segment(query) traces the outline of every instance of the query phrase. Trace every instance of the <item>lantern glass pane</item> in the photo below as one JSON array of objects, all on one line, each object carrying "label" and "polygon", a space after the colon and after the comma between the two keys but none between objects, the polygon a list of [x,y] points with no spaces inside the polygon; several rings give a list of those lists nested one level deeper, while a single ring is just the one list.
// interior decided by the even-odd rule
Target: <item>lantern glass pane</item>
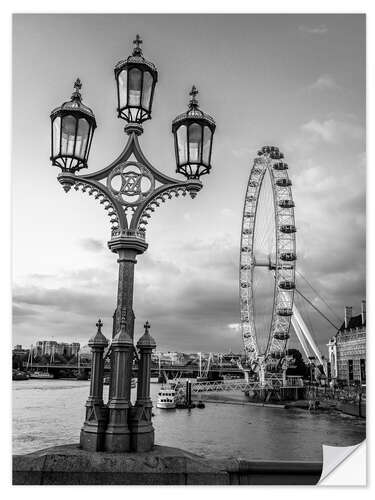
[{"label": "lantern glass pane", "polygon": [[122,108],[126,106],[127,102],[127,70],[122,70],[118,77],[119,103],[119,107]]},{"label": "lantern glass pane", "polygon": [[189,126],[189,161],[195,163],[200,163],[201,153],[202,142],[201,131],[201,127],[198,123],[194,123]]},{"label": "lantern glass pane", "polygon": [[82,118],[79,119],[78,127],[76,143],[75,151],[75,155],[77,158],[84,159],[85,152],[87,144],[89,134],[89,130],[90,128],[88,123],[86,119]]},{"label": "lantern glass pane", "polygon": [[209,159],[210,153],[210,149],[212,137],[212,133],[209,127],[205,125],[204,129],[203,138],[203,150],[202,163],[207,166],[208,166],[210,162],[210,157]]},{"label": "lantern glass pane", "polygon": [[71,115],[67,115],[62,118],[62,125],[61,148],[61,155],[73,155],[74,149],[75,138],[76,130],[76,119]]},{"label": "lantern glass pane", "polygon": [[178,128],[177,133],[178,160],[180,166],[181,165],[187,163],[187,128],[184,124]]},{"label": "lantern glass pane", "polygon": [[142,73],[139,69],[134,68],[129,71],[129,99],[128,106],[140,106],[141,91],[142,89],[141,87]]},{"label": "lantern glass pane", "polygon": [[53,124],[53,156],[57,156],[59,154],[60,150],[60,137],[61,117],[59,116],[54,119]]},{"label": "lantern glass pane", "polygon": [[146,71],[144,74],[143,86],[142,101],[142,107],[149,111],[150,108],[150,104],[151,94],[153,79],[150,73],[151,72]]}]

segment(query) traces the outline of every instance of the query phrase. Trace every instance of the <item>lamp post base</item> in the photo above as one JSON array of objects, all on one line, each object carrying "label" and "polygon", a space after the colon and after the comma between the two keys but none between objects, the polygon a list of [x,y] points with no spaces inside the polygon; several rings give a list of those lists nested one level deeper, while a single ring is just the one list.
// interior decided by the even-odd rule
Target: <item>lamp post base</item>
[{"label": "lamp post base", "polygon": [[86,419],[81,430],[80,439],[80,445],[83,450],[88,451],[103,451],[104,447],[105,432],[106,430],[108,414],[108,409],[103,404],[101,398],[97,403],[93,402],[89,399],[86,405]]},{"label": "lamp post base", "polygon": [[141,428],[136,430],[132,430],[131,439],[131,450],[135,452],[142,452],[151,451],[154,446],[154,430],[152,425],[149,426],[149,428]]},{"label": "lamp post base", "polygon": [[134,407],[132,407],[130,412],[129,427],[131,434],[131,450],[135,452],[141,452],[150,451],[154,445],[154,430],[151,419],[152,407],[152,401],[137,401]]},{"label": "lamp post base", "polygon": [[142,452],[149,451],[153,448],[154,444],[154,429],[151,421],[143,421],[138,419],[130,421],[131,439],[131,450],[135,452]]},{"label": "lamp post base", "polygon": [[130,444],[131,444],[130,434],[129,429],[121,433],[117,429],[113,432],[107,429],[105,436],[104,447],[104,451],[112,453],[118,453],[129,452],[131,448]]},{"label": "lamp post base", "polygon": [[105,433],[105,425],[97,426],[91,426],[86,425],[81,429],[80,440],[80,446],[83,450],[88,451],[96,452],[103,451],[104,447]]}]

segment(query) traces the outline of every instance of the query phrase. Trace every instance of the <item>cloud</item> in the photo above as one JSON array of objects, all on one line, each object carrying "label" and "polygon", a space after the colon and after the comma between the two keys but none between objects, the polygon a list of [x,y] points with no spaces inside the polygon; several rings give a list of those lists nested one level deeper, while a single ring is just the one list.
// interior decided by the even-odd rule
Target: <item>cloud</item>
[{"label": "cloud", "polygon": [[220,213],[224,216],[231,216],[235,215],[234,211],[228,208],[225,208],[221,209]]},{"label": "cloud", "polygon": [[302,132],[308,132],[313,140],[320,140],[327,143],[333,144],[337,144],[341,141],[344,141],[348,139],[358,141],[364,139],[364,131],[362,126],[355,122],[347,120],[347,121],[331,118],[320,121],[316,119],[313,119],[303,124],[301,127]]},{"label": "cloud", "polygon": [[331,75],[325,74],[327,75],[322,75],[317,78],[317,80],[310,85],[308,86],[308,90],[313,91],[335,90],[339,89],[340,87]]},{"label": "cloud", "polygon": [[85,238],[80,240],[80,245],[86,250],[93,252],[99,252],[104,249],[104,245],[102,241],[94,238]]},{"label": "cloud", "polygon": [[227,325],[229,329],[234,330],[236,332],[240,332],[241,328],[241,327],[240,323],[232,323]]},{"label": "cloud", "polygon": [[314,26],[310,26],[302,25],[298,26],[298,30],[305,33],[308,33],[316,35],[325,34],[328,30],[327,26],[325,24],[321,24],[321,25]]}]

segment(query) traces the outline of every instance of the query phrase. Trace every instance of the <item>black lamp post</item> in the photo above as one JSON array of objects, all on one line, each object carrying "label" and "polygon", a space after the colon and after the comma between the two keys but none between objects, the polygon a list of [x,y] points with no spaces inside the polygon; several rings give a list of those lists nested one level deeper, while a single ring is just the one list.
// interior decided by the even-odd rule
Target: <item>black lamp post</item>
[{"label": "black lamp post", "polygon": [[[110,387],[109,413],[105,407],[101,415],[98,410],[89,417],[95,419],[110,414],[106,435],[96,442],[103,442],[103,448],[108,451],[146,450],[152,448],[154,436],[152,425],[137,424],[137,418],[144,418],[145,412],[139,410],[140,399],[135,413],[130,401],[131,367],[134,345],[134,320],[133,305],[134,267],[137,255],[143,253],[148,247],[145,237],[145,229],[149,219],[157,206],[173,196],[189,194],[193,199],[202,187],[200,176],[210,172],[212,140],[215,129],[215,121],[199,109],[196,98],[197,90],[193,87],[188,111],[173,121],[172,130],[175,140],[177,171],[186,177],[185,181],[172,178],[157,170],[146,158],[140,147],[138,138],[143,132],[142,123],[150,118],[157,75],[155,66],[144,59],[140,45],[142,41],[137,34],[132,55],[117,64],[115,69],[118,103],[118,116],[127,122],[125,129],[129,139],[118,159],[96,172],[78,176],[77,171],[87,166],[89,153],[96,122],[92,110],[83,104],[80,93],[81,83],[77,79],[71,101],[65,103],[51,113],[52,133],[52,164],[62,168],[57,178],[67,193],[72,187],[92,195],[102,203],[109,214],[112,231],[108,246],[110,250],[118,255],[119,270],[117,300],[113,328],[117,360],[111,367],[111,379],[117,382]],[[84,428],[81,434],[81,446],[86,449],[92,448],[93,436],[86,437]],[[103,426],[90,425],[90,431],[98,427],[103,431]],[[142,437],[137,439],[136,433],[141,433]],[[148,407],[147,414],[152,415]]]}]

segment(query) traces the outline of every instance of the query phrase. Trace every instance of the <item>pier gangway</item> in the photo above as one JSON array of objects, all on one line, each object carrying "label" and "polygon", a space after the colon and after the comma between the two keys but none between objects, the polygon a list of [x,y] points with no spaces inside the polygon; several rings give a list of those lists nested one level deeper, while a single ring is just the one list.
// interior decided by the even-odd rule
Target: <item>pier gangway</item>
[{"label": "pier gangway", "polygon": [[[272,391],[283,389],[296,389],[304,387],[302,377],[296,376],[287,376],[286,379],[278,375],[274,375],[265,379],[264,384],[257,380],[246,381],[245,379],[232,379],[221,381],[191,381],[191,387],[192,393],[219,392],[228,392],[239,391],[244,392],[265,390]],[[184,386],[184,382],[180,381],[176,384],[176,388]]]}]

